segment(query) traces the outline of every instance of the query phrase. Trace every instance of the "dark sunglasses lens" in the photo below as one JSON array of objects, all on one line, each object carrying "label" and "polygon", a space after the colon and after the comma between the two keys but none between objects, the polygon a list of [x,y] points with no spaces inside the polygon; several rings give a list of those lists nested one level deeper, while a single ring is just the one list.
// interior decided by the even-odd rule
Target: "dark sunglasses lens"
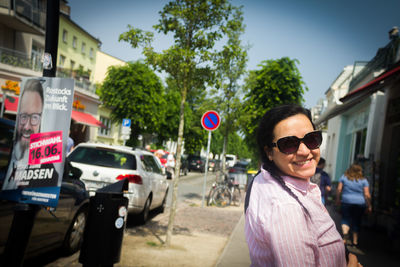
[{"label": "dark sunglasses lens", "polygon": [[282,138],[277,141],[277,145],[279,149],[282,153],[289,154],[296,152],[299,146],[300,140],[297,138],[293,136],[289,136],[291,137],[286,137]]},{"label": "dark sunglasses lens", "polygon": [[310,149],[316,149],[321,145],[322,141],[322,137],[321,132],[312,132],[310,133],[309,133],[305,136],[303,141],[306,146]]}]

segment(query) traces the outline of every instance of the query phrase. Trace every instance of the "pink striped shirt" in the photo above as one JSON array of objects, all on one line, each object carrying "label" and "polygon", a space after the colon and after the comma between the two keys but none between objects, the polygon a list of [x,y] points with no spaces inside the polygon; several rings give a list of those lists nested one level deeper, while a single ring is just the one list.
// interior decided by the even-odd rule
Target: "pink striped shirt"
[{"label": "pink striped shirt", "polygon": [[341,237],[337,230],[333,221],[321,201],[321,194],[317,185],[305,180],[292,178],[287,176],[282,177],[286,184],[305,206],[310,214],[311,220],[297,201],[285,191],[279,183],[267,171],[263,170],[254,180],[248,208],[246,212],[245,234],[249,249],[252,266],[325,266],[329,267],[340,266],[346,266],[344,245]]}]

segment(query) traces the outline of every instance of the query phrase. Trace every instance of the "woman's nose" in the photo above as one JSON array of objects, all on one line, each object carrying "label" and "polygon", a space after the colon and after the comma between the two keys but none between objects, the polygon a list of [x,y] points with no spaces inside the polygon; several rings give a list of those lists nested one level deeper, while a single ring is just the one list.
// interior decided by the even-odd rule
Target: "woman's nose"
[{"label": "woman's nose", "polygon": [[299,149],[298,147],[297,154],[302,155],[308,155],[310,153],[310,149],[302,142],[300,142]]}]

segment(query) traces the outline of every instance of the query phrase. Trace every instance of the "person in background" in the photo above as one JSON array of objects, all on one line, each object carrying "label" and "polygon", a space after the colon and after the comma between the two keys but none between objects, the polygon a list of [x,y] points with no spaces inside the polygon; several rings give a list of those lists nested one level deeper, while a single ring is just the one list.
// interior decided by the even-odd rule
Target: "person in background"
[{"label": "person in background", "polygon": [[74,146],[74,141],[69,135],[67,142],[67,153],[71,152],[73,150]]},{"label": "person in background", "polygon": [[315,175],[311,178],[311,182],[318,184],[321,192],[321,199],[323,204],[326,205],[327,198],[331,190],[331,180],[328,174],[323,170],[325,166],[325,159],[321,157],[319,161],[317,166]]},{"label": "person in background", "polygon": [[175,178],[174,177],[175,160],[174,154],[175,153],[171,152],[168,154],[166,166],[167,168],[167,172],[169,172],[171,176],[171,179]]},{"label": "person in background", "polygon": [[[358,240],[362,217],[366,209],[369,213],[372,211],[371,200],[369,189],[369,184],[366,178],[363,176],[362,167],[357,164],[352,164],[345,172],[343,176],[339,180],[336,196],[336,204],[341,206],[341,211],[342,215],[341,226],[344,239],[346,244],[354,247],[358,247]],[[350,229],[352,232],[352,241],[350,238]]]},{"label": "person in background", "polygon": [[[245,233],[250,255],[252,266],[346,266],[345,248],[341,237],[336,228],[334,223],[326,209],[320,200],[320,191],[317,185],[310,182],[310,177],[314,175],[320,156],[320,147],[322,140],[321,132],[316,130],[312,122],[310,111],[298,105],[292,104],[272,108],[262,118],[258,128],[257,141],[262,161],[261,172],[254,178],[249,199],[249,203],[245,216]],[[349,258],[348,266],[359,266],[356,256],[352,254]]]}]

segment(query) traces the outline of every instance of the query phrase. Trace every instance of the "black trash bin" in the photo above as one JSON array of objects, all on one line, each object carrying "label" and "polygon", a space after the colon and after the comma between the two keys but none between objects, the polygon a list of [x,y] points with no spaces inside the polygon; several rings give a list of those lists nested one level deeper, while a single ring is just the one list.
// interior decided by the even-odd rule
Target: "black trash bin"
[{"label": "black trash bin", "polygon": [[123,196],[123,192],[128,190],[128,182],[126,179],[97,190],[95,195],[90,198],[89,210],[88,217],[84,232],[82,247],[80,253],[79,262],[86,266],[111,266],[120,261],[120,258],[123,236],[126,224],[128,202],[128,198]]}]

